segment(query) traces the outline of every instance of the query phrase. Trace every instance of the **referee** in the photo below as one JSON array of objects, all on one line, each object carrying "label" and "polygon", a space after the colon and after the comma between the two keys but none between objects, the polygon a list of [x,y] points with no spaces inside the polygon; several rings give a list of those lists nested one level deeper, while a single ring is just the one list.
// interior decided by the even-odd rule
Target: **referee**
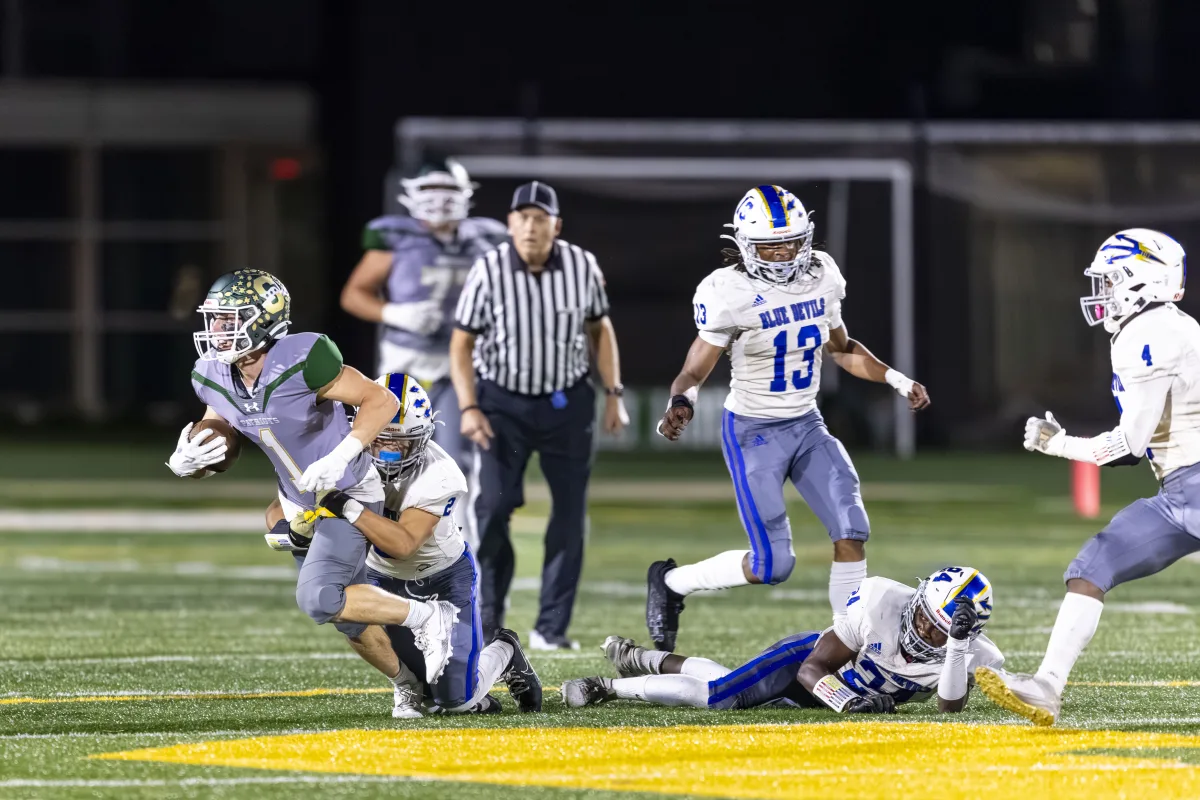
[{"label": "referee", "polygon": [[602,274],[593,254],[557,238],[562,226],[556,192],[544,182],[535,181],[516,188],[507,220],[511,239],[478,259],[468,275],[456,309],[456,327],[450,342],[451,375],[461,411],[461,433],[476,444],[470,483],[470,525],[480,569],[481,619],[485,637],[502,626],[515,562],[509,527],[513,511],[524,504],[523,477],[530,455],[536,450],[553,500],[547,531],[538,615],[529,645],[540,650],[579,649],[567,634],[582,566],[586,519],[586,493],[591,467],[596,401],[589,373],[589,341],[606,394],[604,429],[616,435],[628,421],[622,402],[618,350]]}]

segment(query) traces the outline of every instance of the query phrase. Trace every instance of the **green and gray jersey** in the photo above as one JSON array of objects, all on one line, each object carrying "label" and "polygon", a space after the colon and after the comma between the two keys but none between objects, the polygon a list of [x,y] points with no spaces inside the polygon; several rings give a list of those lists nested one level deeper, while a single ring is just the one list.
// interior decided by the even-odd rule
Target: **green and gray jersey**
[{"label": "green and gray jersey", "polygon": [[[342,403],[329,400],[318,402],[317,391],[337,377],[343,365],[341,353],[328,337],[314,333],[298,333],[281,337],[267,353],[263,370],[253,388],[246,387],[235,367],[210,360],[197,360],[191,378],[197,397],[261,448],[272,462],[277,475],[281,497],[298,506],[311,509],[315,503],[314,492],[300,493],[294,483],[311,464],[331,452],[350,433],[351,425]],[[336,486],[347,491],[374,474],[370,457],[365,451],[353,460]]]}]

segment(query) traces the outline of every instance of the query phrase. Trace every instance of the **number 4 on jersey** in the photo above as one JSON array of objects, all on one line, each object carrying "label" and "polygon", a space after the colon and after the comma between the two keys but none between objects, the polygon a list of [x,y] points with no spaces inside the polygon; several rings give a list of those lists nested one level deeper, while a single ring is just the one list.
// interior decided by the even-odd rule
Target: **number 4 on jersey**
[{"label": "number 4 on jersey", "polygon": [[[796,391],[810,388],[813,378],[815,350],[823,344],[820,329],[814,325],[805,325],[797,332],[797,347],[803,351],[801,357],[807,367],[804,372],[798,369],[792,372],[791,382]],[[785,361],[789,343],[787,330],[778,332],[773,341],[776,348],[774,363],[774,378],[770,384],[770,392],[784,392],[787,388],[787,381],[785,377]]]},{"label": "number 4 on jersey", "polygon": [[1142,350],[1141,357],[1144,361],[1147,366],[1153,366],[1152,361],[1149,345],[1147,343]]}]

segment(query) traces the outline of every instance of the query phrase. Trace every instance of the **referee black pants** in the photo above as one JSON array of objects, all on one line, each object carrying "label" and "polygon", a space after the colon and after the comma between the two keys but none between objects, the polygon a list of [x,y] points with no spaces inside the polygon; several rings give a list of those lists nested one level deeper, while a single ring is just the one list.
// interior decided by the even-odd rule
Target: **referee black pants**
[{"label": "referee black pants", "polygon": [[535,629],[544,636],[564,636],[570,623],[583,561],[587,486],[590,475],[595,417],[595,390],[586,378],[562,393],[567,405],[556,409],[550,396],[526,396],[512,393],[489,381],[480,380],[477,389],[478,404],[487,417],[495,436],[487,450],[476,447],[472,486],[472,510],[480,577],[481,622],[486,637],[504,624],[507,597],[516,565],[509,527],[513,511],[524,504],[523,477],[531,452],[538,451],[541,468],[551,492],[552,507],[546,534],[539,609]]}]

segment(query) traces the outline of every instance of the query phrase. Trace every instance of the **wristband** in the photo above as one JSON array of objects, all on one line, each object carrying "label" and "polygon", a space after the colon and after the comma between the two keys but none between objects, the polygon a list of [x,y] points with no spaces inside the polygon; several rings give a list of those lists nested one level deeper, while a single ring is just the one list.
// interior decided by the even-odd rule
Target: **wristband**
[{"label": "wristband", "polygon": [[346,436],[333,450],[331,454],[335,454],[348,464],[363,451],[364,446],[360,440],[351,433]]},{"label": "wristband", "polygon": [[685,395],[682,394],[678,395],[674,395],[671,399],[667,410],[677,407],[685,407],[694,412],[694,402]]},{"label": "wristband", "polygon": [[472,410],[481,410],[481,407],[477,404],[473,404],[460,409],[460,414],[465,413]]},{"label": "wristband", "polygon": [[886,372],[884,377],[886,382],[895,389],[898,394],[904,397],[908,397],[912,390],[914,381],[898,371],[890,368]]},{"label": "wristband", "polygon": [[358,501],[352,498],[345,501],[341,516],[351,524],[355,524],[364,510],[364,506]]},{"label": "wristband", "polygon": [[842,712],[847,703],[859,696],[833,675],[829,674],[821,678],[814,686],[810,693],[817,699],[824,703],[836,712]]}]

